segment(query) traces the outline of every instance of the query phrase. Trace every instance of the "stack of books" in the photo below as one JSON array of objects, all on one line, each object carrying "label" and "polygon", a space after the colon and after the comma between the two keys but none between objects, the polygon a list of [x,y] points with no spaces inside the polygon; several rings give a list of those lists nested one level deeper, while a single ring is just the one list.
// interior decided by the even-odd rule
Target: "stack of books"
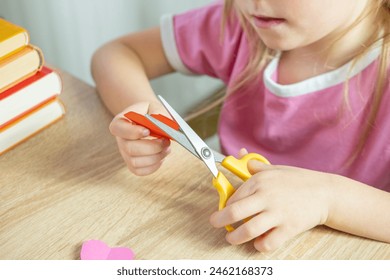
[{"label": "stack of books", "polygon": [[62,89],[62,82],[60,76],[52,69],[44,65],[44,58],[41,50],[35,46],[31,45],[29,39],[29,35],[26,29],[0,18],[0,155],[42,130],[61,118],[65,112],[62,104],[58,97]]}]

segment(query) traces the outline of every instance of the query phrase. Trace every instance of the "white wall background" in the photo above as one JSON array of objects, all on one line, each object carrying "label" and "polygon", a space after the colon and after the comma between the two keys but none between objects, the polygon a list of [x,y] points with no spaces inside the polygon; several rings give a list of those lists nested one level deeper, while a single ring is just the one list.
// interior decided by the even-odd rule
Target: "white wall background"
[{"label": "white wall background", "polygon": [[[93,53],[103,43],[127,33],[158,25],[161,15],[168,13],[176,13],[207,4],[214,0],[198,0],[194,1],[178,0],[0,0],[0,16],[24,27],[29,31],[31,42],[41,48],[44,54],[46,62],[67,71],[88,83],[93,84],[90,72],[90,60]],[[195,101],[203,98],[221,86],[221,82],[205,77],[187,77],[180,74],[173,74],[151,82],[155,91],[165,96],[172,102],[176,103],[180,113],[185,112]]]}]

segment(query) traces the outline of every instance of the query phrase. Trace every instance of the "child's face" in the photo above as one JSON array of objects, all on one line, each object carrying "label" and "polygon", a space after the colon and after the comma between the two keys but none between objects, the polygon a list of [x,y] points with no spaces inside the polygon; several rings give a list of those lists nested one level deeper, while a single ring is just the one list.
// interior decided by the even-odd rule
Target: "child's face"
[{"label": "child's face", "polygon": [[263,42],[270,48],[285,51],[307,46],[317,43],[322,45],[327,43],[327,39],[337,32],[344,29],[356,20],[364,11],[367,5],[374,0],[329,0],[325,1],[321,0],[235,0],[235,5],[251,23],[257,31]]}]

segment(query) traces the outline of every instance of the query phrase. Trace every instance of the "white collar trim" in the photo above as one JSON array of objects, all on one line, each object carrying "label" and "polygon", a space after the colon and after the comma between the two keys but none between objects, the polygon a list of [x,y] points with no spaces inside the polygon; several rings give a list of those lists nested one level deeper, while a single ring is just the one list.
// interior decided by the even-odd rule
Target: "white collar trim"
[{"label": "white collar trim", "polygon": [[263,77],[265,85],[272,93],[280,97],[294,97],[322,90],[344,82],[349,77],[355,76],[363,70],[379,57],[381,50],[381,42],[378,42],[379,46],[374,47],[372,50],[355,64],[352,70],[350,68],[353,62],[351,61],[347,63],[339,68],[294,84],[284,85],[279,84],[272,79],[272,76],[277,69],[279,62],[280,55],[278,55],[273,59],[270,62],[266,67],[263,73]]}]

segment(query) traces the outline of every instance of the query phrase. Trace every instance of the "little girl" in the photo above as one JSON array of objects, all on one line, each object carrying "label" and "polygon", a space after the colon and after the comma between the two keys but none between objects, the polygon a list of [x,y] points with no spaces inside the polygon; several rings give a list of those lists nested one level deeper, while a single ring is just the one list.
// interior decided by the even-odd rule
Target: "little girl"
[{"label": "little girl", "polygon": [[204,74],[221,79],[227,86],[227,96],[222,110],[218,132],[224,154],[244,156],[247,150],[261,154],[270,160],[272,165],[251,161],[248,167],[253,176],[239,187],[223,210],[213,214],[210,219],[211,225],[220,228],[252,216],[251,219],[226,235],[226,240],[232,244],[240,244],[253,239],[256,250],[267,251],[278,248],[287,240],[318,225],[324,225],[353,234],[390,243],[390,84],[389,80],[390,14],[390,0],[330,0],[325,2],[317,0],[225,0],[205,7],[162,19],[161,26],[122,37],[105,45],[96,52],[92,61],[92,72],[100,95],[111,112],[117,115],[111,123],[110,130],[117,140],[120,152],[130,170],[137,175],[147,175],[157,170],[169,152],[169,140],[148,139],[149,130],[122,120],[122,111],[135,111],[141,113],[167,113],[157,100],[148,80],[175,71],[196,74]]}]

